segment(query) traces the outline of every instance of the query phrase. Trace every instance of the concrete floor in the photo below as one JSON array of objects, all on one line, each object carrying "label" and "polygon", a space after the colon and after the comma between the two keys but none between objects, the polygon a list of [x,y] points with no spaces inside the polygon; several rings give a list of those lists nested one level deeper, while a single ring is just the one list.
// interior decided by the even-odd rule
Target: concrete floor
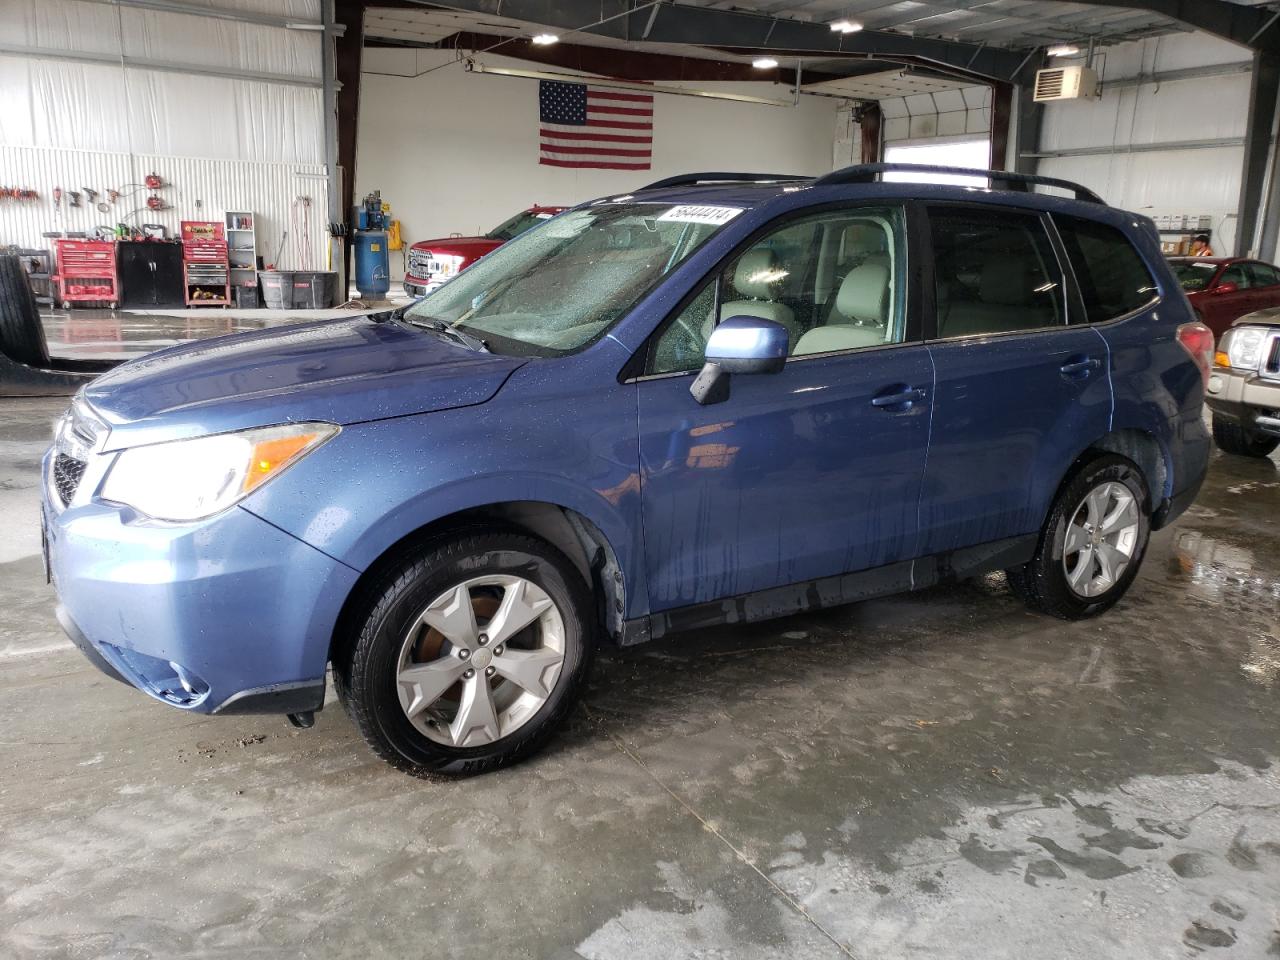
[{"label": "concrete floor", "polygon": [[38,556],[36,469],[60,401],[0,401],[0,956],[7,958],[632,958],[896,960],[900,958],[1262,958],[1280,955],[1280,480],[1277,463],[1216,456],[1201,500],[1174,528],[1158,533],[1131,595],[1103,619],[1068,625],[1025,612],[1000,577],[746,628],[714,629],[599,659],[586,701],[548,752],[518,768],[461,783],[415,781],[374,762],[335,703],[305,732],[272,718],[199,719],[162,706],[96,673],[58,632]]}]

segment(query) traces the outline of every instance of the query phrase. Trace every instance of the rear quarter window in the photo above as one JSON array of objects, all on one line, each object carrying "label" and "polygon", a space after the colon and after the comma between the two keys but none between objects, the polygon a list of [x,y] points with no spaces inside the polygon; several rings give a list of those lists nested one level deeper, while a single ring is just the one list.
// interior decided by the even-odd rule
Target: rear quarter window
[{"label": "rear quarter window", "polygon": [[1150,271],[1127,237],[1119,230],[1093,221],[1074,217],[1055,215],[1053,219],[1060,234],[1078,283],[1084,304],[1087,323],[1096,323],[1108,321],[1140,309],[1157,299],[1158,290]]}]

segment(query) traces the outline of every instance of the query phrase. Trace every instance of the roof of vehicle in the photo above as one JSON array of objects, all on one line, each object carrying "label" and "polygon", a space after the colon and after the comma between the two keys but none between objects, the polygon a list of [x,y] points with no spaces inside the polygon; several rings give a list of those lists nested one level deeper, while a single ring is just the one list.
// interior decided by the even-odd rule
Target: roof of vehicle
[{"label": "roof of vehicle", "polygon": [[[966,176],[989,181],[988,188],[979,188],[994,201],[1095,216],[1101,211],[1118,212],[1085,186],[1062,180],[1000,171],[966,169],[913,164],[880,164],[855,165],[818,177],[775,174],[723,173],[692,173],[658,181],[626,195],[603,198],[594,202],[629,200],[681,204],[722,204],[750,209],[782,195],[813,189],[833,188],[856,195],[906,199],[975,201],[975,186],[914,180],[884,180],[885,174]],[[1031,192],[1038,185],[1072,193],[1071,197]]]}]

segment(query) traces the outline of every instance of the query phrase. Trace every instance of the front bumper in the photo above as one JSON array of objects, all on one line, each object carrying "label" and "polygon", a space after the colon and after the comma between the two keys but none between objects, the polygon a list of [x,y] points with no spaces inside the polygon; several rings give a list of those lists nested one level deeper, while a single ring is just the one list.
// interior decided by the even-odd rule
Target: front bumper
[{"label": "front bumper", "polygon": [[58,621],[96,667],[167,704],[199,713],[288,713],[317,709],[323,704],[325,671],[331,638],[338,615],[358,573],[238,506],[197,524],[167,524],[143,519],[130,509],[79,498],[64,510],[50,498],[47,482],[43,511],[51,576],[59,597]]},{"label": "front bumper", "polygon": [[403,283],[405,294],[411,297],[419,298],[424,296],[438,288],[446,281],[442,279],[421,278],[410,274],[406,274]]},{"label": "front bumper", "polygon": [[1215,415],[1241,423],[1245,428],[1274,436],[1280,436],[1280,380],[1268,379],[1252,373],[1215,367],[1210,376],[1206,396],[1206,403]]}]

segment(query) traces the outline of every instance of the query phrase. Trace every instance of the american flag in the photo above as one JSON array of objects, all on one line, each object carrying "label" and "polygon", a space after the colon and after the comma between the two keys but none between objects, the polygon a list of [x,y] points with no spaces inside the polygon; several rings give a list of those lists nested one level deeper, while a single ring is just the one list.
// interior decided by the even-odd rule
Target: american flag
[{"label": "american flag", "polygon": [[584,83],[541,80],[539,85],[540,135],[540,164],[560,167],[635,170],[648,170],[651,166],[653,94],[606,89]]}]

